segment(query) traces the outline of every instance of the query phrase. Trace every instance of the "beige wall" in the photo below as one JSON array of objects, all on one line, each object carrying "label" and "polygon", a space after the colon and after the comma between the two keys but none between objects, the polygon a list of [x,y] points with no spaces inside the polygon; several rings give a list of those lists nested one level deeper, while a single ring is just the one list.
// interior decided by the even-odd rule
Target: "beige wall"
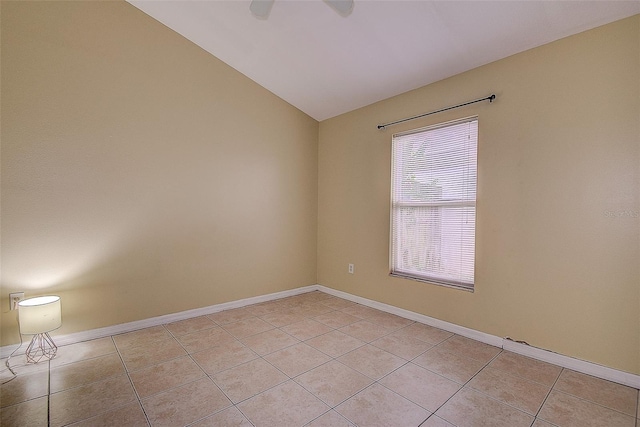
[{"label": "beige wall", "polygon": [[54,293],[62,296],[63,326],[56,334],[86,330],[308,285],[316,283],[317,181],[318,123],[129,4],[122,2],[2,2],[2,189],[2,272],[1,293],[2,345],[18,342],[16,312],[9,312],[8,293],[19,289],[31,296]]},{"label": "beige wall", "polygon": [[[318,283],[502,337],[507,336],[547,349],[640,375],[640,23],[640,15],[531,50],[321,123],[319,149]],[[391,133],[476,114],[479,118],[479,176],[477,210],[476,292],[472,293],[388,276],[390,169]],[[378,131],[375,125],[485,96],[495,92],[497,102],[478,104]],[[355,275],[347,274],[347,263],[355,263]]]},{"label": "beige wall", "polygon": [[[634,373],[640,373],[640,175],[640,20],[638,16],[547,45],[347,114],[319,124],[136,9],[121,2],[2,2],[1,103],[2,110],[1,293],[2,346],[17,341],[15,312],[8,312],[7,293],[22,289],[28,296],[55,293],[63,297],[63,333],[86,330],[312,284],[321,284],[493,334],[525,340],[534,345]],[[476,292],[472,293],[388,277],[390,139],[393,132],[476,114],[480,117]],[[495,104],[479,104],[379,132],[376,124],[493,93],[499,95]],[[356,274],[347,274],[347,263],[355,263]]]}]

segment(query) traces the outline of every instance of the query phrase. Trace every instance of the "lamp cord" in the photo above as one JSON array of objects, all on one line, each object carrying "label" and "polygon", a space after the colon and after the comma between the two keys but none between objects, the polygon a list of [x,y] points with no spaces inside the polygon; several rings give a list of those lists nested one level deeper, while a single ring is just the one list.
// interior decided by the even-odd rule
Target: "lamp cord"
[{"label": "lamp cord", "polygon": [[18,349],[20,349],[23,344],[22,335],[23,334],[19,334],[20,338],[20,345],[14,349],[5,362],[7,369],[11,372],[13,376],[9,379],[1,383],[3,385],[11,381],[17,377],[17,374],[10,365],[10,360],[12,356],[16,353]]},{"label": "lamp cord", "polygon": [[[6,368],[11,372],[13,376],[9,379],[0,383],[1,386],[8,383],[16,378],[18,374],[16,373],[10,365],[10,358],[23,346],[22,334],[19,334],[20,338],[20,345],[14,349],[5,362]],[[51,426],[50,396],[51,397],[50,364],[50,359],[46,362],[50,365],[48,366],[47,387],[47,426]]]}]

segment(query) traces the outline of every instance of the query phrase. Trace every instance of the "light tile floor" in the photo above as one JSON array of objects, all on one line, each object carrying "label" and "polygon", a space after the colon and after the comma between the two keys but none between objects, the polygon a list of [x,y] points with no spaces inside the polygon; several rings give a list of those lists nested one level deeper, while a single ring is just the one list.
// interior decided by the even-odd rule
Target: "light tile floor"
[{"label": "light tile floor", "polygon": [[[23,356],[11,359],[19,375],[0,388],[1,426],[46,426],[49,418],[51,426],[289,426],[403,426],[448,427],[452,426],[531,427],[640,427],[640,403],[638,390],[511,353],[476,341],[319,292],[309,293],[82,343],[61,347],[53,361],[25,366]],[[2,380],[10,378],[9,372],[3,371]]]}]

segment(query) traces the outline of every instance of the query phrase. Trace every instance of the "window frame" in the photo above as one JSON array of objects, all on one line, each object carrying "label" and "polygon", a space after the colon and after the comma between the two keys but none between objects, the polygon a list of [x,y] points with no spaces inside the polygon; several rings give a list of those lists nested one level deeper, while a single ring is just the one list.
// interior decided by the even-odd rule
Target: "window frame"
[{"label": "window frame", "polygon": [[[392,135],[391,154],[391,176],[389,248],[389,276],[442,286],[465,291],[474,292],[475,288],[477,225],[477,199],[478,177],[477,170],[478,162],[477,157],[479,145],[479,117],[475,115],[439,123],[419,128],[396,133]],[[473,201],[451,201],[429,202],[421,201],[395,203],[395,194],[397,182],[396,171],[397,164],[395,139],[399,137],[421,133],[461,124],[472,122],[476,121],[475,156],[475,196]],[[422,207],[434,206],[445,207],[450,206],[473,207],[474,220],[473,229],[473,279],[471,283],[447,278],[439,278],[435,276],[417,275],[402,271],[395,271],[394,260],[394,253],[397,249],[395,242],[394,225],[396,210],[401,207]]]}]

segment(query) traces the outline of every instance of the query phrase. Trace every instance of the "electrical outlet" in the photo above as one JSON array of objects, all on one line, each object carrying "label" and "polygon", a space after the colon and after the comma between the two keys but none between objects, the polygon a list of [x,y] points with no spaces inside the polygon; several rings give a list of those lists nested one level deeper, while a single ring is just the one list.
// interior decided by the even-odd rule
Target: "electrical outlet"
[{"label": "electrical outlet", "polygon": [[348,271],[350,274],[354,274],[354,264],[348,264]]},{"label": "electrical outlet", "polygon": [[15,293],[10,293],[9,297],[10,303],[10,310],[16,310],[18,307],[18,302],[25,299],[25,295],[24,292],[17,292]]}]

